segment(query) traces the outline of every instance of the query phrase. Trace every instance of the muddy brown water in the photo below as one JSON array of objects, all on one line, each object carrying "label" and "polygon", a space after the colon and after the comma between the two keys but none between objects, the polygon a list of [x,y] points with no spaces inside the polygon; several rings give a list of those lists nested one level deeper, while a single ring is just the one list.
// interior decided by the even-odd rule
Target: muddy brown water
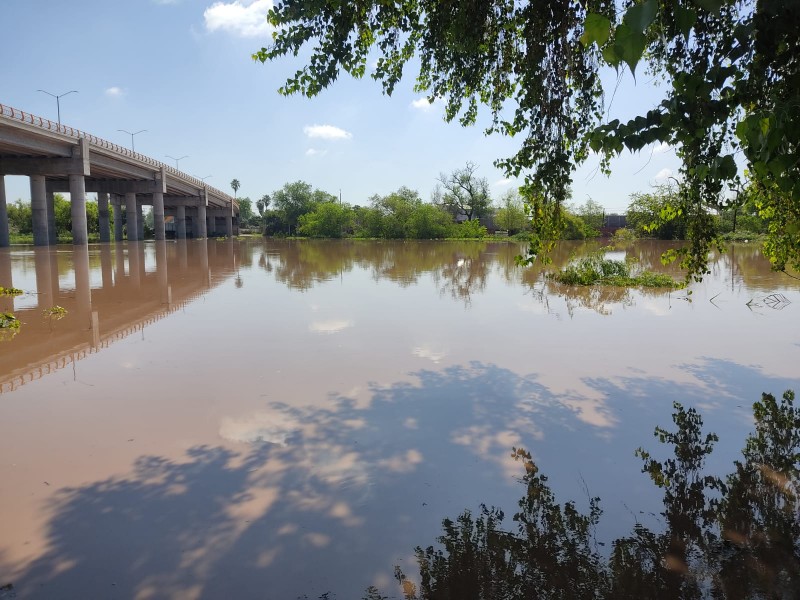
[{"label": "muddy brown water", "polygon": [[[751,405],[764,392],[800,391],[800,281],[772,271],[755,244],[736,245],[711,260],[711,275],[688,291],[569,288],[543,279],[541,267],[517,267],[520,245],[503,243],[242,240],[93,245],[86,248],[0,249],[0,285],[23,289],[23,296],[0,299],[0,310],[12,310],[23,322],[17,334],[0,339],[0,585],[12,582],[19,598],[277,598],[316,597],[358,598],[372,584],[388,595],[401,596],[393,576],[395,565],[414,578],[414,547],[434,544],[443,520],[486,503],[513,513],[521,493],[521,465],[510,457],[513,446],[528,449],[560,501],[572,500],[585,509],[589,496],[600,496],[604,513],[595,535],[610,542],[641,521],[657,529],[660,493],[642,472],[635,448],[659,449],[653,427],[669,426],[673,400],[698,409],[720,440],[708,466],[726,474],[752,427]],[[681,276],[658,260],[668,243],[640,242],[614,251],[612,257],[635,257],[640,266]],[[597,248],[591,244],[561,244],[554,256],[556,267]],[[55,304],[67,310],[62,319],[43,313]]]}]

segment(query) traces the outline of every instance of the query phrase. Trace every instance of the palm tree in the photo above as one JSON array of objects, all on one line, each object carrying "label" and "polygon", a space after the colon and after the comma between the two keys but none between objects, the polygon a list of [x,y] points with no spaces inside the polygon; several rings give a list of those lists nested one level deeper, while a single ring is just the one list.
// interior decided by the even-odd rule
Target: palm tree
[{"label": "palm tree", "polygon": [[240,189],[240,183],[237,179],[233,179],[230,184],[234,192],[235,200],[236,198],[236,192],[237,194],[239,187]]}]

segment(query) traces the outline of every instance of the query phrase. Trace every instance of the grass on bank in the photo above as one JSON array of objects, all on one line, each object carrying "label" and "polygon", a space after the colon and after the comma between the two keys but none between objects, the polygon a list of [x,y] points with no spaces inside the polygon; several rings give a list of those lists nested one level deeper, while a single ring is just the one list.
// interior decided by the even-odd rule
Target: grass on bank
[{"label": "grass on bank", "polygon": [[583,258],[570,264],[563,271],[548,274],[548,277],[564,285],[588,286],[599,285],[622,287],[681,288],[685,285],[675,280],[668,275],[645,271],[636,274],[632,273],[631,265],[623,261],[607,259],[601,253]]}]

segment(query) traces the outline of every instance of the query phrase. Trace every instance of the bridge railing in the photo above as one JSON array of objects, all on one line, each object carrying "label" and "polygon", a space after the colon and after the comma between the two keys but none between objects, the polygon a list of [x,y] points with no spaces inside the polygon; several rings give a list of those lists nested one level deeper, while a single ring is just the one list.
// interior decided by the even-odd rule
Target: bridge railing
[{"label": "bridge railing", "polygon": [[219,197],[232,201],[233,199],[229,195],[214,187],[206,184],[201,180],[178,170],[165,163],[160,162],[145,155],[140,154],[119,145],[72,127],[57,123],[45,118],[25,112],[10,106],[0,103],[0,115],[26,123],[42,129],[55,132],[75,139],[84,138],[96,146],[108,149],[154,167],[159,170],[163,167],[168,172],[195,185],[200,189],[204,187],[210,192]]}]

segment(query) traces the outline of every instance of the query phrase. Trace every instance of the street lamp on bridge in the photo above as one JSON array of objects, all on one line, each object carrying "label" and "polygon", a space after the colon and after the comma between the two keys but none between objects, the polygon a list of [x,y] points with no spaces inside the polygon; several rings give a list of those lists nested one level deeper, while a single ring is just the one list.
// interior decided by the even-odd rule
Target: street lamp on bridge
[{"label": "street lamp on bridge", "polygon": [[42,92],[55,98],[57,103],[57,107],[58,123],[60,129],[61,124],[60,113],[60,97],[62,97],[72,93],[78,93],[78,90],[73,90],[60,94],[56,95],[44,90],[39,89],[38,92]]},{"label": "street lamp on bridge", "polygon": [[213,177],[213,175],[208,175],[204,177],[201,177],[200,180],[204,182],[205,182],[206,179]]},{"label": "street lamp on bridge", "polygon": [[177,158],[170,155],[164,155],[168,158],[175,160],[176,165],[176,169],[179,170],[179,161],[185,158],[186,158],[190,157],[187,155]]},{"label": "street lamp on bridge", "polygon": [[149,130],[141,130],[133,133],[123,129],[119,129],[116,131],[123,132],[130,135],[131,137],[131,148],[132,152],[135,152],[134,137],[136,135],[140,133],[148,131]]}]

